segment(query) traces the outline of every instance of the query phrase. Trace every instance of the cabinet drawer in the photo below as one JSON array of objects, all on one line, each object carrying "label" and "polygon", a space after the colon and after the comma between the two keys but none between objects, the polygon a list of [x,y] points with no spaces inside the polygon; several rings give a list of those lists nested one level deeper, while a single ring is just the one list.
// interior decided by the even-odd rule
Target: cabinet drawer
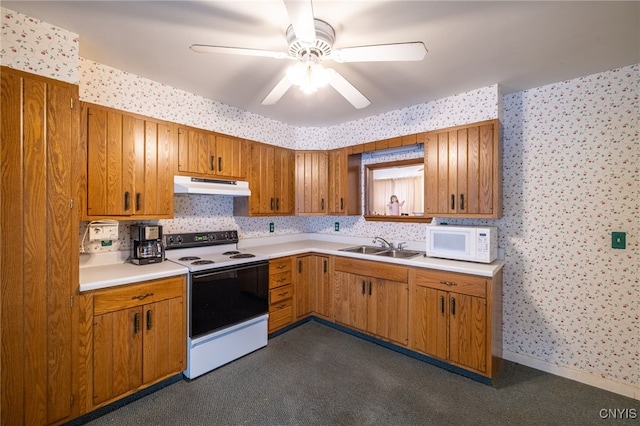
[{"label": "cabinet drawer", "polygon": [[284,273],[274,274],[270,275],[269,282],[269,288],[271,289],[283,286],[283,285],[287,285],[292,283],[292,271],[282,272]]},{"label": "cabinet drawer", "polygon": [[284,300],[292,298],[293,294],[293,285],[289,284],[287,285],[270,290],[269,295],[269,303],[274,304]]},{"label": "cabinet drawer", "polygon": [[292,269],[292,257],[285,257],[287,258],[282,258],[270,260],[269,265],[269,274],[276,274],[284,272],[291,271]]},{"label": "cabinet drawer", "polygon": [[335,258],[334,269],[337,271],[342,271],[355,274],[401,282],[408,282],[408,268],[387,263],[361,260],[339,256]]},{"label": "cabinet drawer", "polygon": [[271,331],[291,323],[293,319],[293,307],[290,298],[288,301],[280,303],[270,306],[269,313],[268,327],[269,331]]},{"label": "cabinet drawer", "polygon": [[156,280],[143,283],[117,287],[99,291],[94,294],[94,315],[121,310],[182,296],[185,280],[183,276],[171,278]]},{"label": "cabinet drawer", "polygon": [[415,282],[417,286],[426,287],[479,297],[486,298],[487,279],[480,277],[466,275],[454,273],[440,272],[436,272],[429,270],[415,270],[415,276],[416,280]]}]

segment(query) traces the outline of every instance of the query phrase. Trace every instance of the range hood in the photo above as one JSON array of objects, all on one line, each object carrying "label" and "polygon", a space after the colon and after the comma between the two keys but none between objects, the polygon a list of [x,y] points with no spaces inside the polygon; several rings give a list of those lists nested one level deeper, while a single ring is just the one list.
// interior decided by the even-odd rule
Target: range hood
[{"label": "range hood", "polygon": [[198,194],[219,195],[242,196],[247,196],[251,195],[248,182],[240,181],[183,176],[174,176],[174,194]]}]

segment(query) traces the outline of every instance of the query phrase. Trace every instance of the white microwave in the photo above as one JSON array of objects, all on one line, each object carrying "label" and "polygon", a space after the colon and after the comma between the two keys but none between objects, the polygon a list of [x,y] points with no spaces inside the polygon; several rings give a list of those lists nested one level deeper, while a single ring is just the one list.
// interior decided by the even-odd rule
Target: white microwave
[{"label": "white microwave", "polygon": [[426,245],[426,255],[430,257],[485,263],[491,263],[498,257],[498,231],[497,227],[456,226],[444,225],[434,225],[432,226],[427,226]]}]

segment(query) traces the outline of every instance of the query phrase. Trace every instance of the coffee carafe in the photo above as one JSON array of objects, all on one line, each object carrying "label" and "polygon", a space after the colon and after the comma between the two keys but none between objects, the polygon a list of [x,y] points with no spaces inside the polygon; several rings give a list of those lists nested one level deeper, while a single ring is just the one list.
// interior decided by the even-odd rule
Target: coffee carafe
[{"label": "coffee carafe", "polygon": [[140,265],[163,262],[164,258],[164,249],[162,241],[162,226],[158,225],[132,225],[130,229],[132,241],[132,247],[131,262]]}]

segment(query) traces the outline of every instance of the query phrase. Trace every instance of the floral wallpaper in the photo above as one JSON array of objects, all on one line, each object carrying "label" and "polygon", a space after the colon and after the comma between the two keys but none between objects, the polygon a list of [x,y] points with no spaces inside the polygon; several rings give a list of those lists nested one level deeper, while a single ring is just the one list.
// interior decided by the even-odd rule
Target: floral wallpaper
[{"label": "floral wallpaper", "polygon": [[[502,96],[499,86],[491,86],[432,102],[328,128],[296,128],[254,115],[77,57],[78,36],[2,8],[2,44],[0,60],[4,65],[80,84],[81,99],[177,122],[298,149],[330,148],[426,130],[499,117],[503,125],[504,217],[498,220],[446,220],[450,223],[491,224],[499,226],[499,244],[505,251],[503,343],[506,357],[519,358],[604,380],[604,388],[612,386],[638,399],[640,392],[640,274],[640,245],[638,238],[640,223],[640,103],[639,98],[640,64]],[[175,196],[175,220],[161,221],[167,233],[200,229],[238,229],[242,238],[268,236],[268,223],[274,222],[276,235],[309,232],[333,233],[333,222],[341,222],[341,234],[367,237],[374,235],[398,235],[398,239],[423,240],[425,225],[368,223],[359,217],[265,218],[234,218],[231,197]],[[128,250],[128,222],[121,222],[120,238],[108,249]],[[611,249],[611,231],[627,232],[627,249]],[[88,251],[105,250],[90,243],[84,243]],[[81,224],[81,237],[87,224]]]},{"label": "floral wallpaper", "polygon": [[78,35],[0,6],[1,20],[0,57],[0,64],[5,66],[74,84],[79,84],[78,65],[79,42]]}]

